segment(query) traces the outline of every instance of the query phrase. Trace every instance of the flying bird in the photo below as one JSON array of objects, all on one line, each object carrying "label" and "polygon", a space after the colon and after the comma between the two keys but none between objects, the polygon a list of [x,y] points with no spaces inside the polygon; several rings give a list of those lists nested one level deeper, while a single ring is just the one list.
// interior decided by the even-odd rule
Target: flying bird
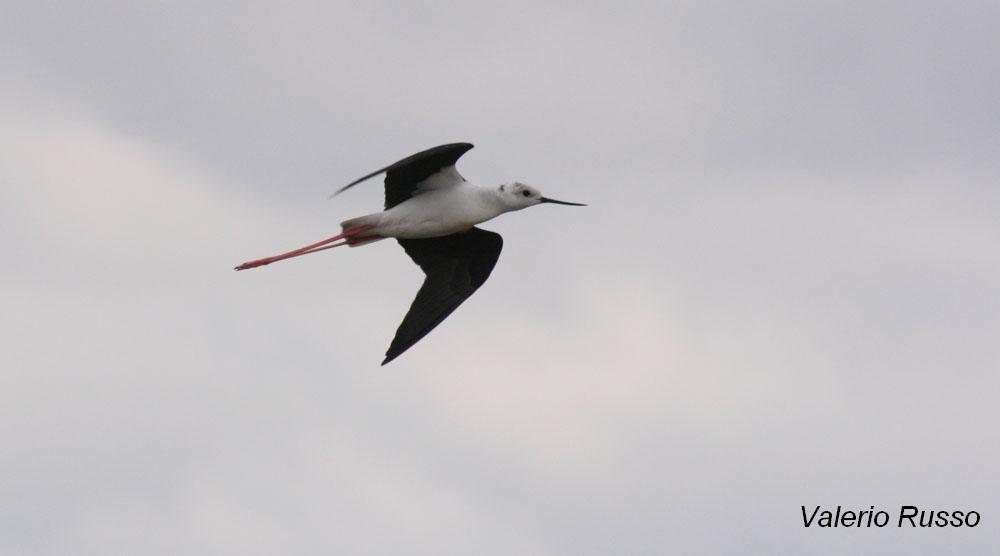
[{"label": "flying bird", "polygon": [[345,245],[354,247],[387,238],[395,238],[409,256],[425,273],[426,277],[389,347],[382,365],[387,364],[418,342],[446,318],[487,280],[499,257],[503,241],[499,234],[475,226],[504,213],[545,203],[576,206],[587,206],[543,197],[536,188],[517,182],[491,187],[474,186],[458,173],[455,166],[458,159],[474,146],[469,143],[453,143],[435,147],[412,155],[357,179],[333,193],[332,197],[370,178],[385,173],[385,211],[346,220],[341,223],[342,233],[289,252],[240,264],[235,270],[246,270],[290,258]]}]

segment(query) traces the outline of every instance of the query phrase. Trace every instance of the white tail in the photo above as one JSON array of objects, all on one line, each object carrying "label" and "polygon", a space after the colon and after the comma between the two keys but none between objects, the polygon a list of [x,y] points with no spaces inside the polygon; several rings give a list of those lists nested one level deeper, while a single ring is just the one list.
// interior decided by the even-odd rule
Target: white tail
[{"label": "white tail", "polygon": [[[381,212],[367,215],[346,220],[340,223],[341,227],[344,232],[360,228],[367,230],[375,227],[380,223],[381,217]],[[356,235],[351,235],[347,237],[347,246],[352,247],[361,246],[385,238],[376,234],[370,234],[364,232]]]}]

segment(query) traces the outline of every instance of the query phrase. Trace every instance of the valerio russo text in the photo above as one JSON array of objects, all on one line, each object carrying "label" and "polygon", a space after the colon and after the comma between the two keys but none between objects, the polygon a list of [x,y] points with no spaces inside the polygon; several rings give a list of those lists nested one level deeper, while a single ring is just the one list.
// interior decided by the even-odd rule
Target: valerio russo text
[{"label": "valerio russo text", "polygon": [[976,527],[980,521],[980,513],[974,510],[941,510],[921,509],[915,506],[902,506],[894,516],[885,510],[877,510],[872,506],[865,510],[849,510],[838,506],[834,509],[829,509],[818,506],[811,507],[801,506],[803,523],[804,527],[834,528],[839,527],[884,527],[889,526],[913,528]]}]

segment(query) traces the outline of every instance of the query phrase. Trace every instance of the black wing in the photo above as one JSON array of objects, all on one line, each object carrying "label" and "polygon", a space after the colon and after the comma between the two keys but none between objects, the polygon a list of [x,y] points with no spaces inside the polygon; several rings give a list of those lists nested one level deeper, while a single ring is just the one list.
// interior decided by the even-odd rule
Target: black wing
[{"label": "black wing", "polygon": [[388,209],[410,198],[420,183],[443,169],[454,165],[461,156],[474,146],[469,143],[453,143],[435,147],[412,155],[362,177],[337,190],[333,195],[337,195],[359,183],[384,172],[386,173],[385,184],[385,208]]},{"label": "black wing", "polygon": [[426,277],[409,310],[399,327],[382,363],[384,365],[403,353],[426,335],[446,318],[487,280],[499,257],[503,241],[499,234],[474,227],[465,232],[442,237],[421,239],[397,239],[406,252],[423,270]]}]

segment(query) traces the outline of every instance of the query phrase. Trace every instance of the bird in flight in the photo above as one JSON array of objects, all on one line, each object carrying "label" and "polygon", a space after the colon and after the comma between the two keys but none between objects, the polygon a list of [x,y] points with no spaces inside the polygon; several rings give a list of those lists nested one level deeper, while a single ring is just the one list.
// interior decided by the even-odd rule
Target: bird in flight
[{"label": "bird in flight", "polygon": [[498,260],[503,241],[500,235],[475,226],[502,214],[545,203],[575,206],[587,206],[544,197],[536,188],[517,182],[491,187],[474,186],[460,175],[455,167],[457,160],[474,145],[468,143],[453,143],[435,147],[412,155],[353,181],[331,195],[336,195],[370,178],[385,173],[385,211],[346,220],[341,223],[342,232],[332,237],[289,252],[240,264],[235,270],[246,270],[286,259],[345,245],[355,247],[390,237],[395,238],[409,256],[425,273],[426,277],[389,347],[382,365],[387,364],[411,347],[437,326],[486,281]]}]

